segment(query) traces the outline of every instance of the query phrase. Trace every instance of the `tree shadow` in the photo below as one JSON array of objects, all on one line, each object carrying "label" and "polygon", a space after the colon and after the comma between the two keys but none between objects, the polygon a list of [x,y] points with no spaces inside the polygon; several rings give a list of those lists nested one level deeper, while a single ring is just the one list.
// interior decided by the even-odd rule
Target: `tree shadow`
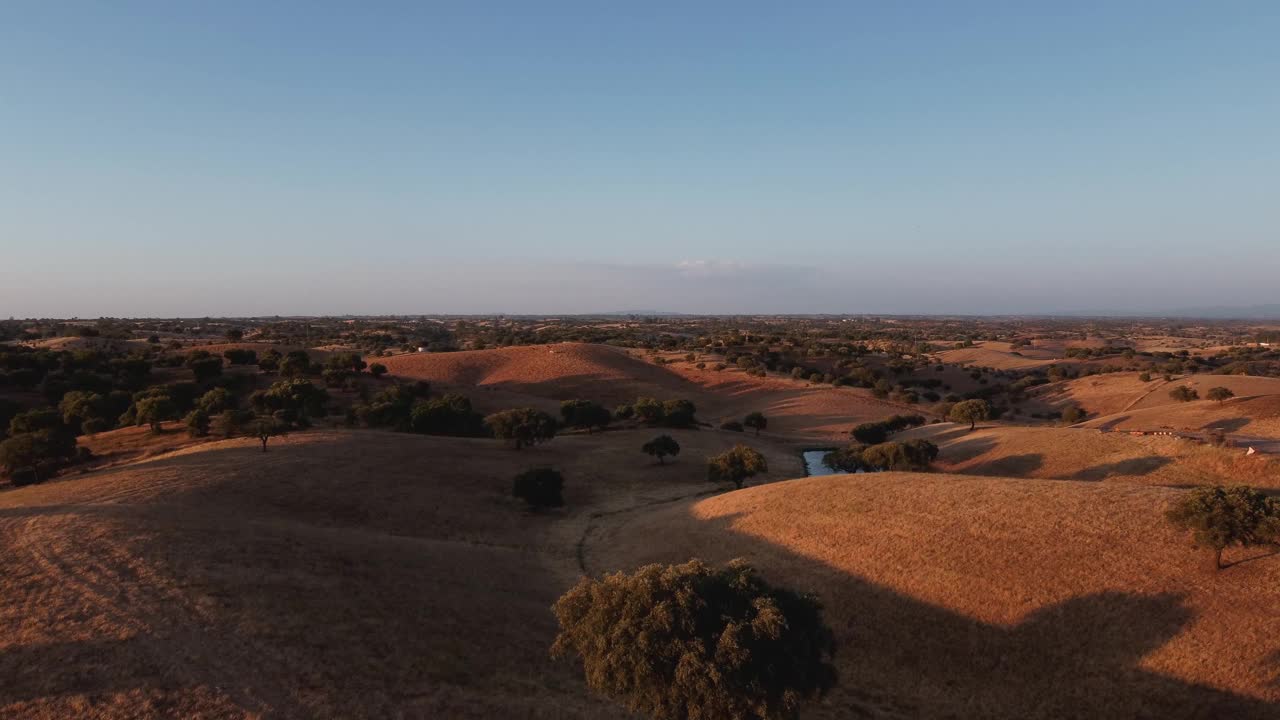
[{"label": "tree shadow", "polygon": [[1040,453],[1028,453],[1024,454],[1007,456],[963,469],[966,474],[1008,477],[1027,477],[1043,466],[1044,462],[1044,455]]},{"label": "tree shadow", "polygon": [[947,463],[963,463],[974,459],[988,452],[996,447],[997,441],[991,437],[980,437],[958,442],[942,449],[940,455]]},{"label": "tree shadow", "polygon": [[[735,515],[695,521],[698,526],[690,531],[715,540],[702,545],[704,562],[721,563],[738,556],[748,559],[770,580],[802,590],[818,590],[828,620],[841,644],[836,659],[841,683],[819,706],[805,710],[805,717],[839,718],[856,717],[1003,718],[1022,720],[1041,718],[1195,718],[1274,719],[1280,711],[1279,704],[1189,682],[1142,668],[1142,660],[1178,635],[1195,617],[1179,594],[1106,591],[1077,596],[1036,610],[1012,625],[994,624],[928,603],[770,542],[734,530]],[[689,559],[654,549],[643,562],[677,562]]]},{"label": "tree shadow", "polygon": [[1236,432],[1251,424],[1252,419],[1245,417],[1238,417],[1212,421],[1202,426],[1201,429],[1212,431],[1217,430],[1225,433]]},{"label": "tree shadow", "polygon": [[1143,476],[1154,472],[1172,463],[1174,459],[1163,456],[1147,456],[1139,458],[1134,458],[1090,467],[1079,471],[1069,478],[1074,480],[1099,481],[1118,476]]},{"label": "tree shadow", "polygon": [[1116,417],[1098,425],[1097,428],[1102,431],[1109,431],[1114,429],[1126,421],[1130,419],[1131,416],[1123,415],[1122,416]]}]

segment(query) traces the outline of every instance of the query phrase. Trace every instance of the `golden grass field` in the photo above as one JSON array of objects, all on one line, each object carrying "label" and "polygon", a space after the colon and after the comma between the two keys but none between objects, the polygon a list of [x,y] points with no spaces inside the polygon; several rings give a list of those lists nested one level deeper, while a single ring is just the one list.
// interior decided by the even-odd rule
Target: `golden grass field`
[{"label": "golden grass field", "polygon": [[697,556],[712,562],[745,556],[770,578],[819,593],[842,646],[837,659],[843,683],[811,717],[992,718],[1275,718],[1280,711],[1280,613],[1280,565],[1267,549],[1232,553],[1237,565],[1216,575],[1203,570],[1207,558],[1167,528],[1160,512],[1177,491],[1136,485],[916,474],[885,474],[819,477],[757,487],[630,517],[599,538],[587,560],[594,571]]},{"label": "golden grass field", "polygon": [[[644,396],[693,399],[704,423],[762,410],[771,420],[762,436],[714,430],[617,429],[589,435],[574,432],[521,452],[489,439],[430,437],[370,430],[316,429],[274,439],[264,454],[254,439],[192,441],[174,427],[159,436],[131,427],[82,439],[100,460],[43,485],[0,491],[0,718],[618,718],[620,709],[588,692],[577,669],[546,654],[556,629],[549,607],[580,576],[660,562],[747,557],[771,580],[820,593],[840,642],[841,686],[804,718],[1280,718],[1280,557],[1266,548],[1230,549],[1222,572],[1165,525],[1161,512],[1182,486],[1231,481],[1280,489],[1274,460],[1170,437],[1113,432],[1129,423],[1237,422],[1237,434],[1275,434],[1280,394],[1137,408],[1072,427],[932,424],[899,436],[928,438],[940,446],[937,474],[881,473],[801,479],[800,448],[842,442],[852,424],[907,410],[862,391],[696,368],[686,361],[661,366],[613,347],[561,344],[381,358],[395,377],[429,379],[437,391],[464,391],[485,411],[524,403],[554,411],[560,399],[582,397],[612,404]],[[740,442],[765,452],[772,471],[739,492],[705,482],[705,458]],[[511,477],[533,466],[553,466],[566,474],[565,509],[534,514],[510,497]],[[1077,381],[1065,391],[1112,405],[1133,403],[1137,379],[1103,375],[1100,386]],[[660,466],[638,449],[659,432],[672,434],[683,447],[679,457]]]}]

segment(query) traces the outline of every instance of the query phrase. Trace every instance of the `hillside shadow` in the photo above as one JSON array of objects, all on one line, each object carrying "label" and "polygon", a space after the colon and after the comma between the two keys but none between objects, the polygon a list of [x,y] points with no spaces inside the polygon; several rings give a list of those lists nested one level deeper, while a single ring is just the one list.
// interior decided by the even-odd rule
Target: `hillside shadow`
[{"label": "hillside shadow", "polygon": [[974,466],[965,468],[964,473],[969,474],[1008,477],[1025,477],[1030,475],[1041,468],[1044,463],[1044,455],[1040,453],[1025,453],[1027,454],[1013,455],[1000,458]]},{"label": "hillside shadow", "polygon": [[1201,429],[1211,431],[1216,430],[1221,431],[1226,433],[1237,432],[1251,424],[1252,419],[1247,417],[1238,417],[1234,418],[1222,419],[1209,422],[1202,426]]},{"label": "hillside shadow", "polygon": [[1111,419],[1098,425],[1096,429],[1103,431],[1111,431],[1132,417],[1128,415],[1122,415]]},{"label": "hillside shadow", "polygon": [[940,457],[950,463],[964,463],[983,455],[996,447],[997,443],[996,439],[991,437],[979,437],[958,442],[941,449]]},{"label": "hillside shadow", "polygon": [[[1180,680],[1142,668],[1141,660],[1177,636],[1195,617],[1180,595],[1169,593],[1145,594],[1109,591],[1077,596],[1036,610],[1010,626],[990,623],[923,601],[764,540],[734,531],[735,515],[699,521],[696,533],[717,538],[707,562],[721,563],[738,556],[748,559],[770,580],[801,590],[819,589],[827,620],[842,642],[836,659],[841,683],[819,706],[805,710],[805,717],[841,718],[879,716],[947,718],[996,718],[1018,720],[1061,718],[1229,718],[1247,720],[1280,717],[1280,704]],[[664,556],[659,550],[651,561],[678,562],[689,558]]]},{"label": "hillside shadow", "polygon": [[1072,475],[1069,479],[1088,481],[1098,481],[1117,476],[1142,476],[1150,474],[1174,462],[1173,458],[1162,456],[1147,456],[1098,465],[1083,469]]}]

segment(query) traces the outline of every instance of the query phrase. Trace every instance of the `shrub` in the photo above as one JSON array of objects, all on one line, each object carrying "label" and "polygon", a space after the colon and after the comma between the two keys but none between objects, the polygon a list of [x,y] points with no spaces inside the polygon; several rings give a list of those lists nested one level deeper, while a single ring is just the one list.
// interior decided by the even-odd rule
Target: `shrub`
[{"label": "shrub", "polygon": [[725,422],[720,425],[720,429],[735,432],[744,432],[744,425],[740,422],[731,420]]},{"label": "shrub", "polygon": [[834,635],[822,618],[821,605],[814,597],[769,585],[743,561],[735,561],[722,569],[712,569],[699,560],[675,566],[648,565],[629,575],[621,572],[598,579],[584,578],[556,602],[553,609],[561,628],[551,649],[554,657],[574,656],[581,659],[589,687],[626,705],[631,711],[658,720],[684,720],[688,718],[740,718],[746,720],[783,720],[795,717],[802,701],[819,698],[836,684]]},{"label": "shrub", "polygon": [[1193,533],[1195,545],[1213,550],[1215,569],[1221,569],[1223,549],[1231,545],[1250,546],[1280,540],[1280,505],[1261,492],[1247,486],[1197,488],[1187,493],[1166,512],[1166,517],[1176,528]]},{"label": "shrub", "polygon": [[565,426],[586,429],[590,435],[594,429],[603,429],[608,426],[612,418],[611,413],[601,405],[590,401],[578,399],[561,402],[560,410]]},{"label": "shrub", "polygon": [[732,482],[738,489],[742,488],[745,480],[759,473],[764,473],[768,471],[768,465],[765,457],[757,451],[744,445],[736,445],[735,447],[719,455],[708,457],[708,480],[712,482]]},{"label": "shrub", "polygon": [[833,469],[846,473],[855,473],[869,469],[864,460],[862,454],[866,447],[862,445],[850,445],[850,446],[831,451],[825,454],[823,460],[824,464]]},{"label": "shrub", "polygon": [[755,429],[755,433],[758,437],[760,431],[767,428],[767,418],[759,411],[750,413],[744,418],[742,423],[744,427]]},{"label": "shrub", "polygon": [[871,445],[885,442],[891,433],[926,424],[926,419],[920,415],[895,415],[884,420],[860,424],[851,430],[851,436],[860,443]]},{"label": "shrub", "polygon": [[473,412],[471,402],[467,397],[455,394],[447,394],[439,398],[420,401],[413,405],[410,418],[410,429],[414,432],[423,434],[465,436],[472,437],[485,435],[484,419],[480,414]]},{"label": "shrub", "polygon": [[513,496],[523,500],[530,506],[534,508],[560,507],[564,504],[562,495],[563,487],[563,478],[561,473],[550,468],[535,468],[524,471],[515,477],[513,483]]},{"label": "shrub", "polygon": [[644,444],[641,449],[645,453],[658,458],[660,464],[664,464],[664,457],[669,455],[674,457],[679,455],[680,449],[678,442],[668,435],[661,435]]},{"label": "shrub", "polygon": [[1077,406],[1072,406],[1065,408],[1062,412],[1061,417],[1063,422],[1068,425],[1072,425],[1081,422],[1086,416],[1085,412]]},{"label": "shrub", "polygon": [[1234,392],[1227,388],[1219,386],[1212,388],[1207,391],[1207,398],[1220,404],[1226,400],[1235,397]]},{"label": "shrub", "polygon": [[387,367],[381,363],[372,363],[369,367],[370,374],[375,378],[380,378],[388,372]]},{"label": "shrub", "polygon": [[1199,393],[1194,389],[1188,386],[1179,386],[1169,392],[1169,397],[1178,402],[1187,402],[1199,399]]},{"label": "shrub", "polygon": [[556,420],[547,413],[531,408],[520,408],[498,412],[488,416],[483,420],[496,438],[513,441],[517,451],[528,445],[533,445],[552,439],[556,433]]}]

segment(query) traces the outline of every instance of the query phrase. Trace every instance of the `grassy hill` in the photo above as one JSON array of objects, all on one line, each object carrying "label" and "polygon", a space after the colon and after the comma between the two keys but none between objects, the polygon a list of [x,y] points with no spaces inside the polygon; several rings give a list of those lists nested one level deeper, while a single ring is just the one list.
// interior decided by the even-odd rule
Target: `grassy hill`
[{"label": "grassy hill", "polygon": [[1131,485],[918,474],[888,474],[818,477],[752,488],[628,518],[600,537],[587,558],[593,571],[697,557],[716,562],[746,556],[769,578],[819,593],[842,647],[837,658],[843,684],[813,717],[970,717],[1003,718],[1126,717],[1271,718],[1280,713],[1280,692],[1275,685],[1280,627],[1280,567],[1266,550],[1236,551],[1230,559],[1240,563],[1216,575],[1204,570],[1206,556],[1167,528],[1160,514],[1175,490]]}]

